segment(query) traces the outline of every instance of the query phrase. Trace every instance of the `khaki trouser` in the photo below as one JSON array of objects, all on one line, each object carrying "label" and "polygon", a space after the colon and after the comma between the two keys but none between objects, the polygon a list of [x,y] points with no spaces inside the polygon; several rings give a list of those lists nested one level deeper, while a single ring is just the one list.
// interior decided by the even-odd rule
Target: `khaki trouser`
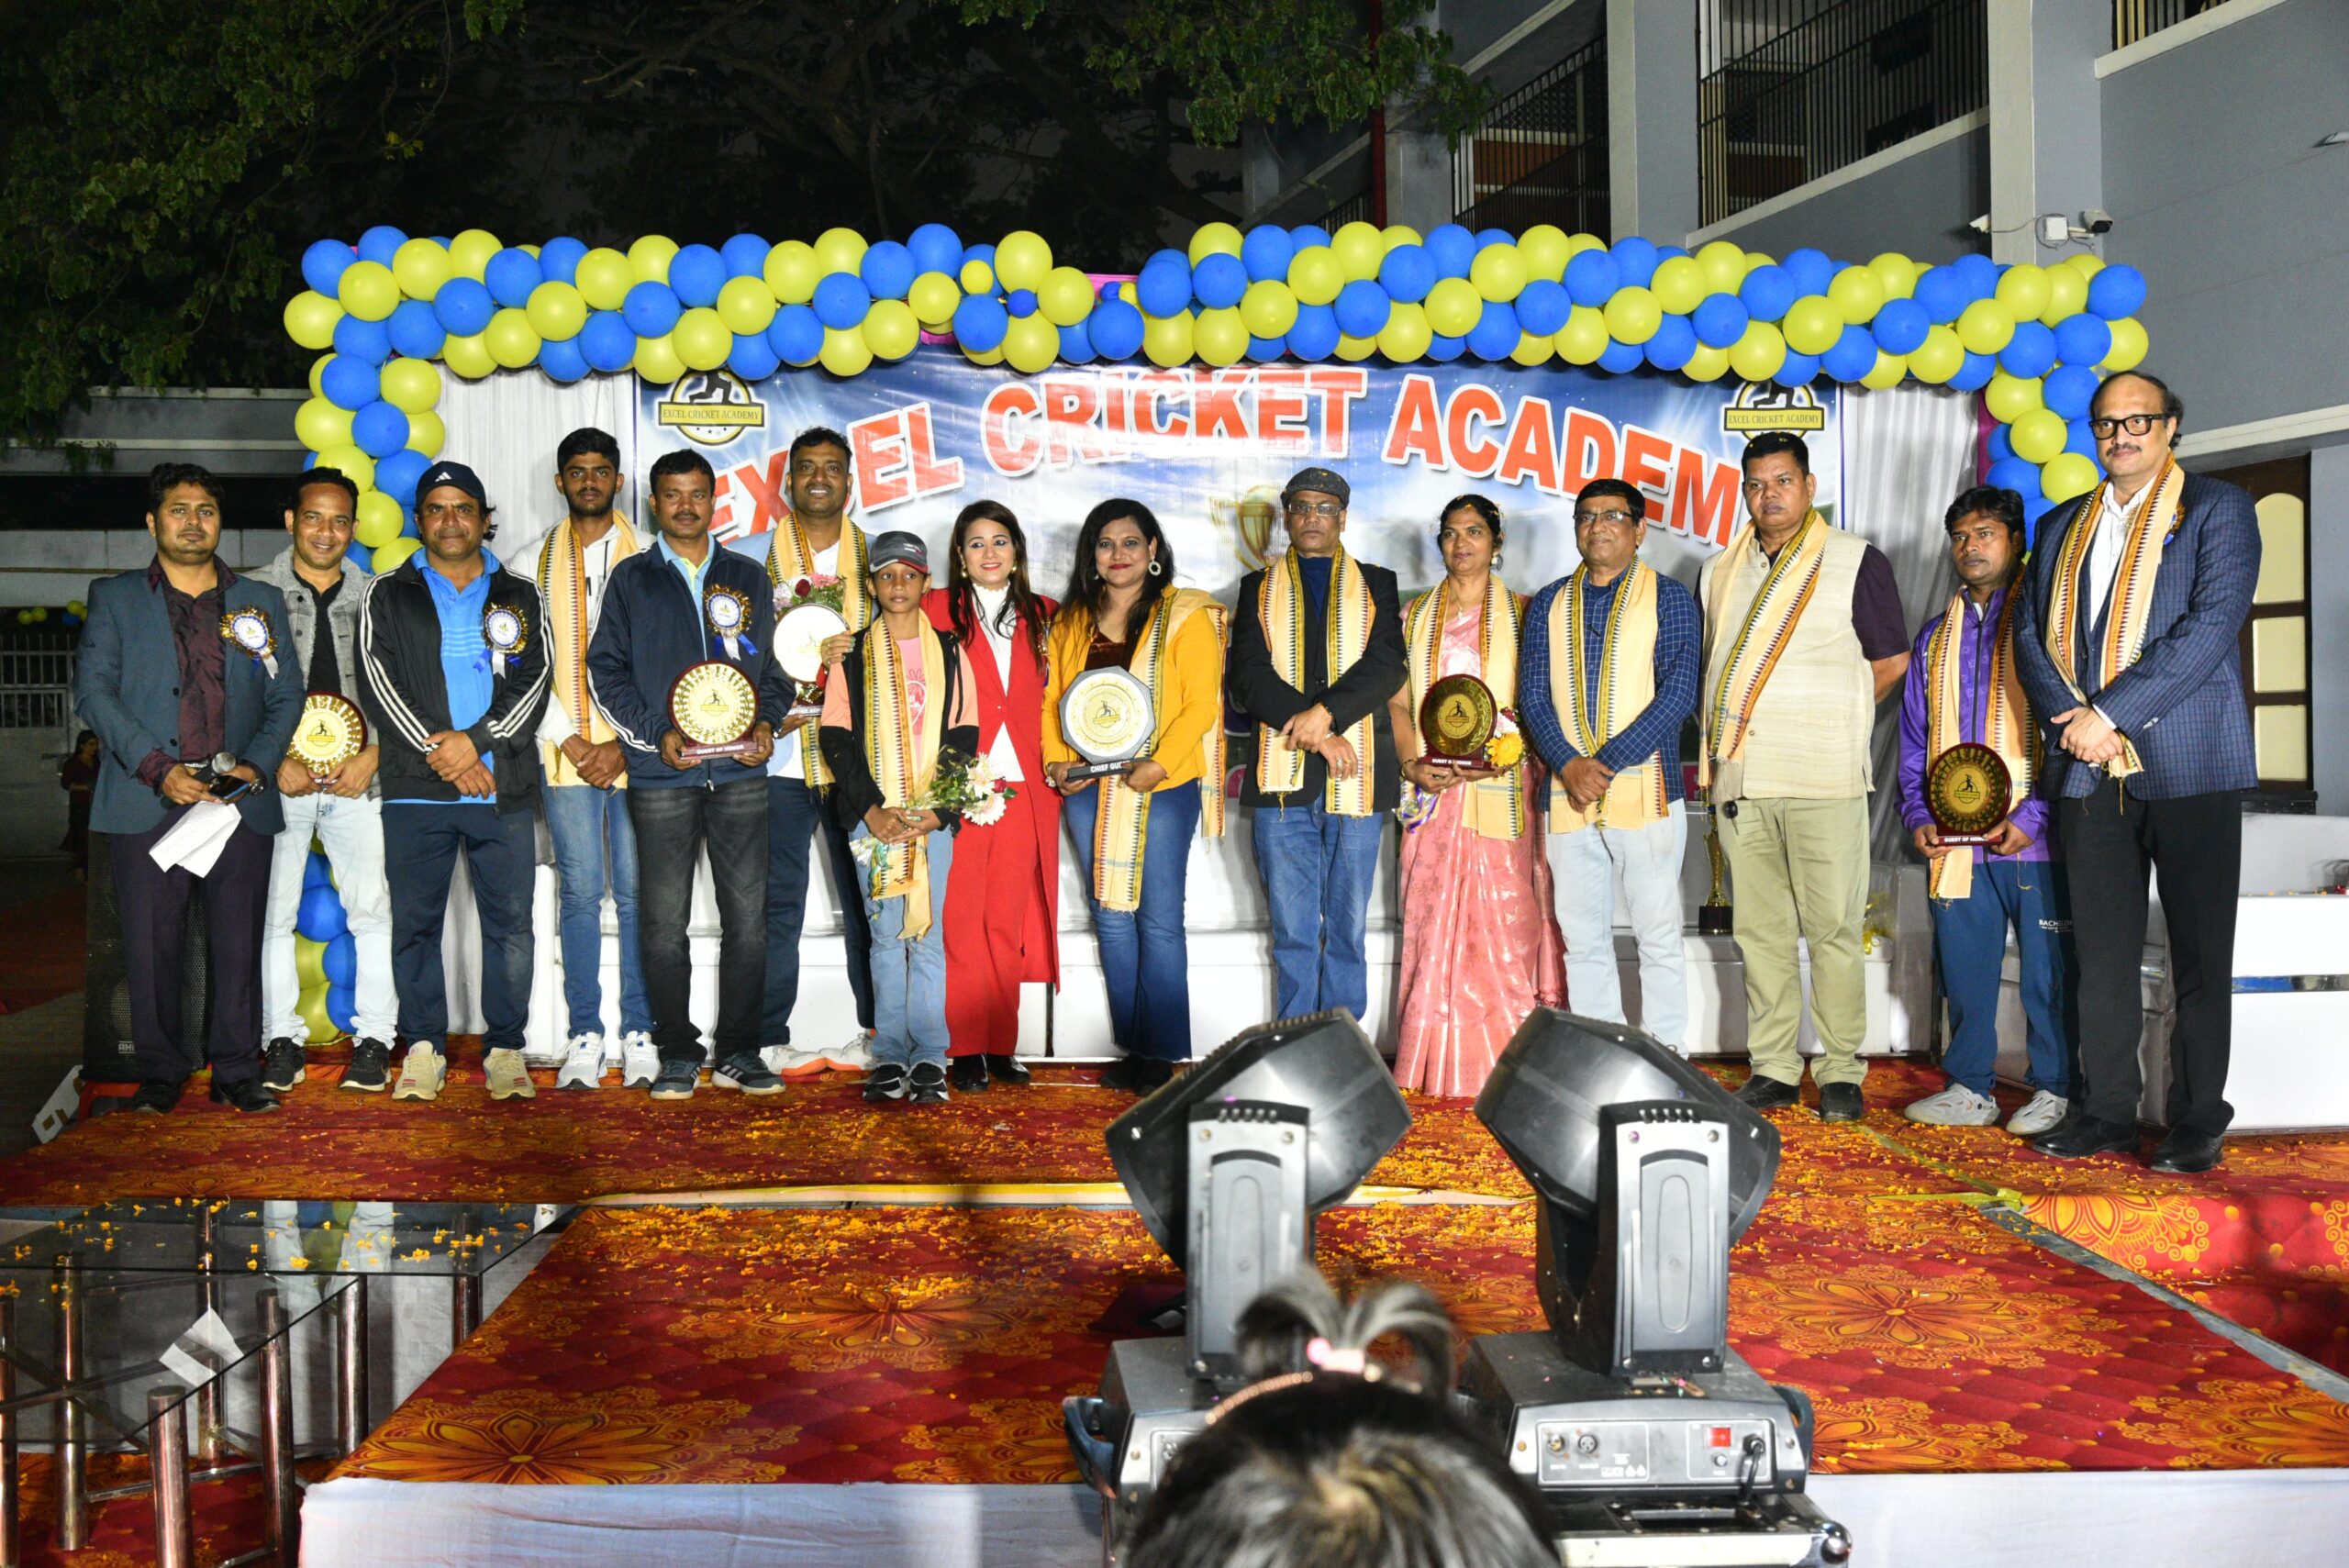
[{"label": "khaki trouser", "polygon": [[1869,823],[1866,799],[1859,796],[1843,799],[1743,798],[1735,802],[1735,817],[1723,813],[1718,825],[1731,874],[1736,939],[1743,959],[1748,1008],[1748,1051],[1754,1072],[1787,1084],[1799,1084],[1803,1066],[1798,1045],[1802,994],[1797,937],[1805,940],[1809,954],[1814,1028],[1823,1049],[1812,1073],[1815,1082],[1861,1084],[1866,1073],[1858,1054],[1866,1029],[1862,933],[1869,872]]}]

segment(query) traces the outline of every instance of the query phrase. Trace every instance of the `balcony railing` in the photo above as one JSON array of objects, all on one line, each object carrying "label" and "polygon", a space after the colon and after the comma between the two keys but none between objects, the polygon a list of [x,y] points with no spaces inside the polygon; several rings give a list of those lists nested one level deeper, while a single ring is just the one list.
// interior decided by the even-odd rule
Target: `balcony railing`
[{"label": "balcony railing", "polygon": [[1985,106],[1988,98],[1984,0],[1701,0],[1698,94],[1701,221],[1713,223]]},{"label": "balcony railing", "polygon": [[1608,239],[1610,235],[1606,50],[1603,38],[1573,53],[1496,106],[1480,126],[1463,137],[1453,154],[1455,220],[1470,228],[1502,228],[1516,233],[1543,222]]},{"label": "balcony railing", "polygon": [[2223,0],[2113,0],[2113,47],[2118,50],[2216,7]]}]

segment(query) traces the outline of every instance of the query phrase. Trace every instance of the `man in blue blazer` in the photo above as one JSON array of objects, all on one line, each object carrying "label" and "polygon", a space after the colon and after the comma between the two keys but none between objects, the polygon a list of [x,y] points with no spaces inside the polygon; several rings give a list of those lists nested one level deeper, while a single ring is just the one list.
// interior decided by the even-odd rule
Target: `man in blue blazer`
[{"label": "man in blue blazer", "polygon": [[[295,728],[304,696],[303,673],[287,642],[286,608],[278,588],[236,573],[217,559],[222,522],[220,485],[196,464],[163,463],[150,473],[146,522],[157,550],[150,565],[92,583],[76,668],[76,700],[83,721],[100,737],[101,757],[90,827],[113,836],[110,857],[121,930],[134,1044],[143,1082],[130,1102],[134,1111],[168,1113],[201,1061],[182,1038],[182,953],[189,900],[202,896],[209,950],[211,1098],[245,1112],[274,1111],[278,1103],[262,1085],[260,960],[273,839],[283,824],[278,797],[268,788]],[[239,821],[205,873],[159,867],[150,852],[194,804],[236,790]]]},{"label": "man in blue blazer", "polygon": [[2021,673],[2034,712],[2046,716],[2048,794],[2055,802],[2054,832],[2068,863],[2077,961],[2081,1091],[2065,1122],[2033,1141],[2040,1151],[2065,1158],[2133,1150],[2142,1085],[2140,967],[2146,918],[2148,864],[2159,878],[2175,999],[2165,1139],[2150,1162],[2156,1172],[2198,1173],[2216,1167],[2232,1111],[2223,1096],[2231,1042],[2232,963],[2241,852],[2241,794],[2259,783],[2237,651],[2259,570],[2261,543],[2253,501],[2240,487],[2179,470],[2173,455],[2184,406],[2163,381],[2129,371],[2109,378],[2092,403],[2090,425],[2108,482],[2043,517],[2013,634]]}]

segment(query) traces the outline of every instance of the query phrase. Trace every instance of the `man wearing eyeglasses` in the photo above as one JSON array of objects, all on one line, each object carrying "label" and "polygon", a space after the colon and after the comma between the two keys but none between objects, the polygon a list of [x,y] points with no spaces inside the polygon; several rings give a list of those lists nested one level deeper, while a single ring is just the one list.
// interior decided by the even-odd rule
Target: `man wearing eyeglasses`
[{"label": "man wearing eyeglasses", "polygon": [[2081,1088],[2066,1118],[2032,1145],[2064,1159],[2134,1150],[2143,1083],[2141,968],[2146,932],[2148,864],[2159,879],[2175,1000],[2165,1140],[2150,1162],[2155,1172],[2193,1174],[2215,1168],[2232,1111],[2223,1095],[2231,1046],[2232,950],[2241,855],[2241,794],[2259,782],[2237,648],[2259,572],[2261,541],[2252,498],[2237,486],[2179,470],[2174,456],[2183,402],[2155,375],[2124,371],[2106,381],[2091,406],[2090,428],[2107,482],[2043,517],[2014,628],[2018,664],[2032,706],[2043,718],[2056,839],[2068,863],[2077,963]]},{"label": "man wearing eyeglasses", "polygon": [[1241,583],[1234,622],[1229,684],[1232,705],[1254,721],[1254,742],[1242,798],[1253,810],[1253,847],[1269,903],[1280,1018],[1344,1006],[1359,1018],[1367,1008],[1366,916],[1385,819],[1397,803],[1400,777],[1394,740],[1383,710],[1407,677],[1407,658],[1393,572],[1355,560],[1341,545],[1351,486],[1331,470],[1312,466],[1292,476],[1282,495],[1291,549]]},{"label": "man wearing eyeglasses", "polygon": [[1585,487],[1575,500],[1575,536],[1583,564],[1534,596],[1526,614],[1520,662],[1519,709],[1525,731],[1552,773],[1547,844],[1566,958],[1569,999],[1578,1015],[1625,1022],[1613,940],[1614,886],[1619,874],[1638,951],[1642,1026],[1654,1039],[1683,1052],[1687,1002],[1680,878],[1687,833],[1678,739],[1698,697],[1700,619],[1694,598],[1681,584],[1638,561],[1646,528],[1646,496],[1622,479],[1600,479]]}]

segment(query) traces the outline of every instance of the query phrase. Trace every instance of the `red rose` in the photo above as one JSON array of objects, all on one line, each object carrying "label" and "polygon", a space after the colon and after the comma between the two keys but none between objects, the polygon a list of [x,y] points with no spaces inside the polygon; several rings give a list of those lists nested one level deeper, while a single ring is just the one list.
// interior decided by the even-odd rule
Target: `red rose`
[{"label": "red rose", "polygon": [[794,590],[796,597],[804,599],[811,595],[814,585],[808,578],[803,576],[796,582]]}]

